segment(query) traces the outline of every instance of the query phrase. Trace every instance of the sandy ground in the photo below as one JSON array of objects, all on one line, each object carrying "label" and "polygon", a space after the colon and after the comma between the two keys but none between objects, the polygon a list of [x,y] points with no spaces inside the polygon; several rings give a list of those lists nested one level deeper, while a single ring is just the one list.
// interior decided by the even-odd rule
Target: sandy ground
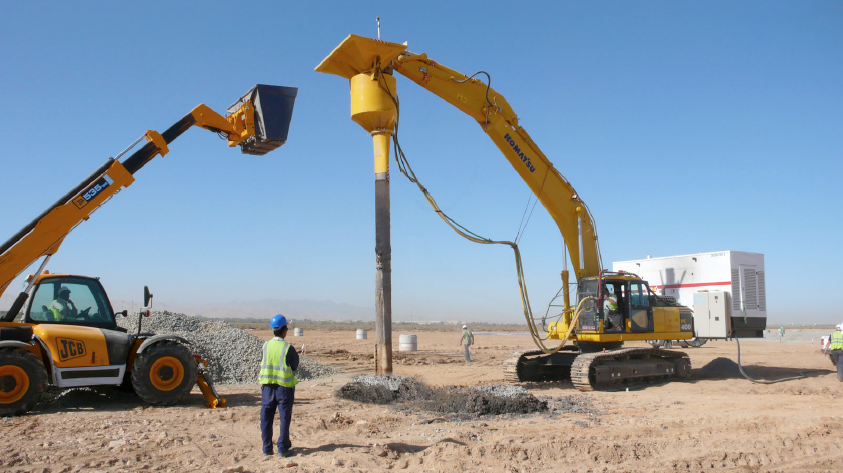
[{"label": "sandy ground", "polygon": [[[843,410],[839,410],[843,396],[843,383],[838,382],[830,362],[809,342],[747,341],[742,344],[742,361],[751,376],[773,380],[807,371],[807,378],[770,385],[753,384],[731,370],[714,369],[728,365],[722,357],[736,360],[735,342],[710,342],[699,349],[687,348],[695,369],[690,380],[613,392],[579,393],[569,383],[546,383],[525,385],[534,395],[558,407],[560,400],[576,400],[586,412],[572,413],[564,409],[528,415],[510,415],[459,421],[408,407],[369,405],[335,398],[333,392],[358,374],[372,373],[374,340],[355,340],[355,332],[305,332],[305,336],[291,338],[298,349],[306,343],[308,356],[343,371],[341,375],[299,384],[291,434],[296,456],[289,458],[263,457],[260,450],[259,414],[260,394],[257,385],[220,386],[230,405],[228,409],[206,410],[197,388],[182,405],[164,408],[147,407],[131,394],[75,390],[25,416],[1,419],[0,470],[20,472],[131,471],[379,471],[396,469],[410,471],[562,471],[587,472],[668,471],[843,471]],[[419,332],[419,352],[396,355],[394,373],[419,376],[429,384],[470,386],[502,382],[500,363],[513,350],[533,346],[528,336],[477,335],[473,364],[463,362],[457,332]],[[269,332],[253,332],[266,339]]]}]

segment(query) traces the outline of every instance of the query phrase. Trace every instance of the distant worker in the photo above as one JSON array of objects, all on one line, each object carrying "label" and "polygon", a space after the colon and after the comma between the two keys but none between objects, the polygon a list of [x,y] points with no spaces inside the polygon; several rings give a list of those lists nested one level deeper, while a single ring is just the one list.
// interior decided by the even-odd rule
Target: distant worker
[{"label": "distant worker", "polygon": [[262,350],[262,359],[260,367],[259,381],[262,386],[262,399],[260,420],[263,445],[262,449],[264,456],[273,455],[272,437],[273,422],[277,408],[280,418],[280,429],[277,444],[278,451],[276,455],[282,457],[292,456],[291,448],[290,429],[295,391],[295,386],[298,382],[293,373],[299,367],[299,356],[292,344],[285,341],[288,330],[287,318],[280,314],[273,317],[270,322],[270,326],[273,330],[274,338],[264,343]]},{"label": "distant worker", "polygon": [[836,331],[830,335],[829,341],[826,345],[825,354],[829,354],[833,362],[837,368],[837,377],[838,381],[843,382],[843,359],[840,358],[843,353],[843,324],[838,324],[836,327]]},{"label": "distant worker", "polygon": [[606,329],[616,329],[620,327],[622,323],[622,316],[619,311],[618,308],[617,298],[615,294],[611,293],[606,290],[605,293],[603,307],[604,310]]},{"label": "distant worker", "polygon": [[465,359],[467,363],[471,362],[469,350],[469,347],[474,344],[474,338],[473,333],[467,328],[467,324],[462,326],[463,331],[460,343],[464,346]]},{"label": "distant worker", "polygon": [[52,301],[48,308],[52,312],[54,321],[61,321],[66,319],[75,318],[78,316],[78,311],[74,303],[70,299],[71,290],[66,286],[61,286],[57,299]]}]

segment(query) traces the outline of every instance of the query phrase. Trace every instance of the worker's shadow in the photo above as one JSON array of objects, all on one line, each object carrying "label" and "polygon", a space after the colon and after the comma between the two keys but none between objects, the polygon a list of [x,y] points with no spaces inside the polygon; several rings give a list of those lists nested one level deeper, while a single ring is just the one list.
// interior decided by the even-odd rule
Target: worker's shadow
[{"label": "worker's shadow", "polygon": [[301,455],[308,455],[319,452],[333,452],[339,449],[350,448],[370,449],[371,447],[367,445],[343,444],[327,444],[317,447],[310,448],[306,447],[294,447],[293,449],[294,453]]},{"label": "worker's shadow", "polygon": [[[232,393],[226,394],[220,393],[226,400],[226,404],[229,406],[261,406],[261,396],[260,392],[253,393],[249,392],[245,393]],[[190,397],[192,402],[193,403],[205,404],[205,400],[202,394],[192,393]]]},{"label": "worker's shadow", "polygon": [[[444,443],[452,443],[458,445],[465,446],[465,443],[450,438],[447,438],[434,442],[430,445],[418,445],[399,442],[394,442],[386,443],[385,446],[391,451],[398,453],[408,453],[412,454],[421,452],[434,445]],[[314,453],[321,452],[333,452],[339,449],[348,448],[357,448],[369,450],[373,447],[369,445],[337,444],[328,444],[317,447],[310,448],[304,447],[296,447],[293,449],[295,453],[304,456]]]}]

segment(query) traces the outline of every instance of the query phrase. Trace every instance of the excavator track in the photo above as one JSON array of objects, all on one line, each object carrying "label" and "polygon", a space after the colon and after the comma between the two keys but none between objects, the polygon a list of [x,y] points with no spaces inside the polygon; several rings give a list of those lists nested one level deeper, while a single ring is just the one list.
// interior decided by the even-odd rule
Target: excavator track
[{"label": "excavator track", "polygon": [[503,363],[504,378],[507,383],[515,384],[525,382],[556,381],[568,380],[571,365],[580,352],[575,346],[569,346],[553,354],[547,354],[539,350],[526,350],[513,352]]},{"label": "excavator track", "polygon": [[527,362],[529,356],[540,355],[544,352],[540,350],[523,350],[512,353],[503,363],[503,369],[504,379],[506,383],[513,384],[529,381],[533,381],[538,376],[529,376],[529,366]]},{"label": "excavator track", "polygon": [[591,391],[650,382],[658,380],[685,379],[690,376],[691,364],[688,355],[682,352],[665,350],[656,348],[632,348],[582,354],[575,359],[571,369],[571,381],[579,391]]}]

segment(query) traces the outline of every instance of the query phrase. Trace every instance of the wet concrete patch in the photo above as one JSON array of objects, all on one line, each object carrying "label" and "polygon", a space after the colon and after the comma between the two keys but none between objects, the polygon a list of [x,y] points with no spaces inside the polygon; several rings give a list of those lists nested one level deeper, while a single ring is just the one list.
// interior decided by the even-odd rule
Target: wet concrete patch
[{"label": "wet concrete patch", "polygon": [[429,387],[416,377],[361,375],[337,390],[336,395],[341,398],[365,403],[384,404],[395,404],[398,408],[417,409],[465,418],[489,415],[512,414],[527,414],[548,410],[547,402],[538,399],[525,389],[519,386],[491,385],[475,387],[467,387],[448,386],[440,388]]}]

